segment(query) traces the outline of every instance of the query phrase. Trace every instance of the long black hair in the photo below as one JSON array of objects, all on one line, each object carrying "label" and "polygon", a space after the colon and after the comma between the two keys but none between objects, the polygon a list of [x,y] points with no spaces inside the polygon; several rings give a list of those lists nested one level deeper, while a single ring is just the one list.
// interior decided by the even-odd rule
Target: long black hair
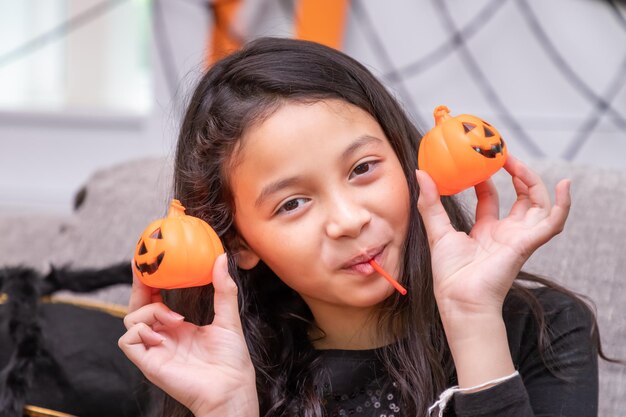
[{"label": "long black hair", "polygon": [[[407,178],[410,195],[410,218],[399,277],[411,296],[403,297],[396,292],[384,302],[379,318],[389,342],[379,353],[390,376],[396,383],[406,415],[425,416],[425,409],[448,384],[455,371],[433,294],[431,262],[425,231],[417,207],[418,187],[414,174],[417,164],[417,147],[422,135],[411,122],[398,102],[364,66],[341,52],[312,42],[275,38],[261,38],[213,65],[200,80],[189,102],[181,128],[176,152],[174,194],[187,209],[187,213],[207,221],[217,232],[230,256],[229,270],[239,289],[240,313],[247,343],[256,372],[261,416],[299,415],[304,416],[323,416],[322,390],[324,374],[320,369],[318,354],[306,334],[313,324],[311,311],[298,294],[284,284],[262,261],[252,270],[237,268],[237,253],[242,244],[233,221],[235,206],[229,183],[229,168],[241,137],[251,126],[263,120],[286,103],[339,99],[363,109],[379,123],[395,152]],[[213,289],[208,286],[172,291],[166,295],[167,303],[197,325],[209,324],[213,317]],[[456,230],[469,232],[471,225],[462,206],[452,197],[443,197],[442,201]],[[165,402],[164,416],[191,415],[183,406],[168,398]],[[539,303],[532,304],[532,293],[515,283],[513,287],[539,311]]]}]

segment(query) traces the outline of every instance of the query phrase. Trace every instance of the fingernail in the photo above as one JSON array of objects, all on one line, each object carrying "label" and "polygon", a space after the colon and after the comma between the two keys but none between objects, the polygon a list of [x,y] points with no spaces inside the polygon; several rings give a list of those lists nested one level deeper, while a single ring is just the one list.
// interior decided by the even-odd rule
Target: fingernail
[{"label": "fingernail", "polygon": [[140,337],[141,337],[145,345],[150,346],[155,346],[159,344],[162,344],[166,339],[163,335],[157,332],[153,329],[152,328],[148,328],[148,332],[143,334],[143,336],[140,332]]},{"label": "fingernail", "polygon": [[170,311],[169,313],[171,317],[172,317],[177,320],[183,320],[184,318],[185,317],[173,311]]},{"label": "fingernail", "polygon": [[156,337],[159,341],[160,345],[161,344],[167,339],[164,336],[158,333],[153,330],[152,332]]}]

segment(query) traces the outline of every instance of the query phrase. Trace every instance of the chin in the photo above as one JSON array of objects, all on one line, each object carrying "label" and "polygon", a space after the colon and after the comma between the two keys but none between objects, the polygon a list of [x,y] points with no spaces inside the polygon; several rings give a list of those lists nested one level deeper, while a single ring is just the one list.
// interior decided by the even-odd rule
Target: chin
[{"label": "chin", "polygon": [[351,305],[351,306],[364,308],[378,306],[391,296],[394,293],[395,289],[391,287],[385,282],[382,287],[372,288],[362,288],[352,293],[352,297],[348,299],[344,299],[344,304]]}]

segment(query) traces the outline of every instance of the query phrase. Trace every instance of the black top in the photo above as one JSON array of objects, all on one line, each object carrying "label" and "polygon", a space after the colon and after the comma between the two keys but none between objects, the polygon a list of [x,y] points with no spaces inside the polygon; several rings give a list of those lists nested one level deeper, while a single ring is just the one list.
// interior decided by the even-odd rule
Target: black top
[{"label": "black top", "polygon": [[[588,311],[577,302],[557,291],[542,288],[533,290],[545,311],[545,320],[548,327],[552,354],[547,356],[547,362],[559,370],[559,378],[549,370],[539,354],[538,341],[538,325],[527,303],[516,297],[507,297],[503,310],[509,344],[514,364],[520,375],[487,389],[470,394],[456,393],[446,409],[445,417],[502,416],[513,417],[544,416],[597,417],[598,385],[597,352],[590,339],[593,320]],[[377,349],[356,351],[344,350],[320,350],[324,366],[330,374],[330,382],[325,400],[328,416],[406,417],[396,391],[394,382],[390,380],[377,356]],[[433,404],[423,404],[424,410]],[[434,410],[432,416],[439,415]]]}]

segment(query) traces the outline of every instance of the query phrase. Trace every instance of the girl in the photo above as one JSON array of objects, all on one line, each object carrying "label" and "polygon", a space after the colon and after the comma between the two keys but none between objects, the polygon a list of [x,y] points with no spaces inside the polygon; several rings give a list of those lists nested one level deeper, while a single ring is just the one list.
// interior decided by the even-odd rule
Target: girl
[{"label": "girl", "polygon": [[[471,226],[453,197],[440,198],[431,177],[417,169],[416,149],[421,136],[395,100],[364,67],[342,53],[314,43],[285,39],[259,39],[214,65],[200,81],[189,104],[178,141],[175,171],[175,194],[190,214],[206,220],[220,235],[228,255],[218,258],[213,271],[213,285],[168,292],[165,306],[158,291],[145,287],[135,278],[121,349],[167,397],[163,404],[164,416],[335,416],[423,416],[445,412],[452,416],[521,416],[544,415],[591,416],[596,414],[598,340],[591,311],[568,291],[519,271],[532,252],[562,230],[570,207],[569,180],[557,184],[554,205],[543,182],[521,162],[510,156],[505,166],[518,197],[508,216],[499,220],[497,192],[490,180],[476,186],[477,202],[475,223]],[[409,292],[403,297],[369,265],[371,258],[396,277]],[[444,406],[453,393],[454,405]]]}]

